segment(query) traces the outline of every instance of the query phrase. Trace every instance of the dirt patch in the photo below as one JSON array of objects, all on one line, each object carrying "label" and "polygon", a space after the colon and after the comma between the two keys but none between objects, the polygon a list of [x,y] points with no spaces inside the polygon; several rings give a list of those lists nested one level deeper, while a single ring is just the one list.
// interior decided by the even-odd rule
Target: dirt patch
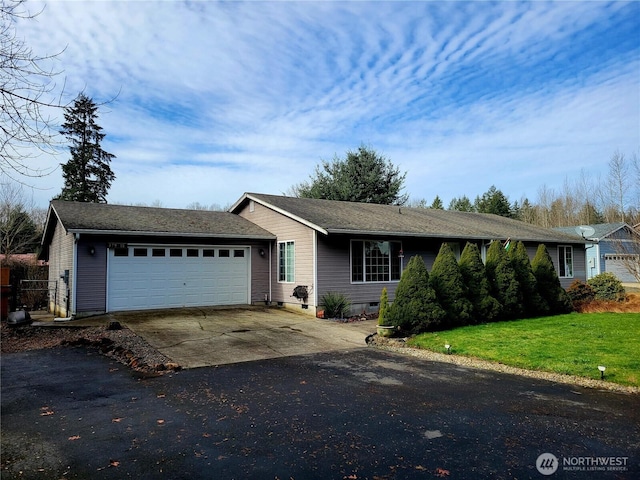
[{"label": "dirt patch", "polygon": [[621,302],[615,301],[596,300],[589,302],[580,304],[575,306],[577,311],[580,313],[640,313],[640,293],[628,293],[625,300]]},{"label": "dirt patch", "polygon": [[160,374],[167,371],[179,370],[180,366],[154,348],[147,342],[128,328],[113,329],[107,326],[93,327],[30,326],[12,327],[8,326],[6,322],[0,322],[0,350],[2,354],[49,348],[63,345],[74,346],[80,345],[96,348],[103,354],[113,358],[137,372],[147,375]]}]

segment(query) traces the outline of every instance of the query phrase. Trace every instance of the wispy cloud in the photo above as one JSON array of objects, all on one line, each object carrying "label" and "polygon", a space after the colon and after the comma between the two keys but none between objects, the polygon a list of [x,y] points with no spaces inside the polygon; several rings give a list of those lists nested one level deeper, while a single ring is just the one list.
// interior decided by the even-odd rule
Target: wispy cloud
[{"label": "wispy cloud", "polygon": [[[543,183],[553,187],[583,169],[598,174],[614,150],[633,152],[640,146],[640,4],[633,2],[164,2],[100,2],[50,1],[37,21],[19,25],[36,52],[65,50],[58,60],[64,69],[69,100],[83,89],[98,102],[119,96],[101,109],[100,123],[108,137],[104,148],[118,156],[113,165],[117,177],[108,199],[128,203],[161,201],[168,206],[184,206],[191,202],[229,204],[244,191],[280,193],[309,176],[317,162],[366,143],[408,171],[407,188],[411,196],[430,198],[481,194],[493,183],[513,199],[534,194]],[[61,179],[57,173],[42,180],[54,193],[42,195],[43,202],[62,188]],[[65,162],[64,154],[57,159],[43,158],[41,162]]]}]

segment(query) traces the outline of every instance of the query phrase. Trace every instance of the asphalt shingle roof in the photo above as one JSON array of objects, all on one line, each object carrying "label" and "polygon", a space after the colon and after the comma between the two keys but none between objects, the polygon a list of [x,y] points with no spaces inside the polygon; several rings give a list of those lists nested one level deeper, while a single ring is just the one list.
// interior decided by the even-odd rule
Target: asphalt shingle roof
[{"label": "asphalt shingle roof", "polygon": [[274,235],[266,230],[239,216],[229,212],[172,209],[63,201],[53,200],[51,206],[67,231],[84,232],[101,232],[135,234],[159,234],[192,236],[196,235],[216,237],[233,237],[263,239],[275,239]]},{"label": "asphalt shingle roof", "polygon": [[[615,223],[609,223],[595,224],[587,225],[594,229],[594,234],[587,236],[587,238],[599,240],[604,238],[615,232],[627,224],[623,222],[617,222]],[[555,229],[568,234],[577,234],[575,228],[577,227],[559,227]]]},{"label": "asphalt shingle roof", "polygon": [[550,229],[541,228],[524,222],[495,215],[432,209],[400,207],[396,206],[290,197],[250,193],[246,193],[245,197],[273,207],[305,221],[329,233],[390,234],[388,235],[490,240],[510,238],[516,240],[539,242],[554,242],[585,243],[579,236],[569,235]]}]

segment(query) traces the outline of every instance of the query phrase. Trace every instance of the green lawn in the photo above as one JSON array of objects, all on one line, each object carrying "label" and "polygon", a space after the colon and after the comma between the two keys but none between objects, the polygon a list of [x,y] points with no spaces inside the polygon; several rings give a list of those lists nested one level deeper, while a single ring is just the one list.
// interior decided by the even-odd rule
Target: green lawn
[{"label": "green lawn", "polygon": [[445,353],[444,344],[451,344],[451,354],[469,356],[531,370],[537,370],[574,375],[595,379],[600,378],[599,365],[606,366],[605,379],[623,385],[640,386],[640,313],[593,313],[585,314],[573,313],[564,315],[463,327],[448,331],[425,333],[409,340],[409,345]]}]

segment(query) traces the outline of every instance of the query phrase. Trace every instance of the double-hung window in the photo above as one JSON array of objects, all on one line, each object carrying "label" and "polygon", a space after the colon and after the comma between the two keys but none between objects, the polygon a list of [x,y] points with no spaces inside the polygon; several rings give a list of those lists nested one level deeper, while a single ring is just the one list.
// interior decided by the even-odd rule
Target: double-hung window
[{"label": "double-hung window", "polygon": [[278,242],[278,278],[279,282],[291,283],[295,282],[295,241]]},{"label": "double-hung window", "polygon": [[562,246],[558,246],[559,266],[559,278],[573,278],[573,254],[571,246],[564,246],[560,245]]},{"label": "double-hung window", "polygon": [[383,282],[396,281],[400,280],[401,272],[401,246],[400,242],[385,241],[376,241],[354,240],[351,244],[351,270],[352,282],[356,283],[365,282]]}]

